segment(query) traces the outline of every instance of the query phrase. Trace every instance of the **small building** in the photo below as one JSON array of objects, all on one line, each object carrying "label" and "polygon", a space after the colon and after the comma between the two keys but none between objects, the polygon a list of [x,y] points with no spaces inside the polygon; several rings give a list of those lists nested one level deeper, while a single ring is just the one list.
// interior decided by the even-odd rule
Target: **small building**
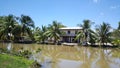
[{"label": "small building", "polygon": [[63,33],[61,36],[61,40],[62,42],[71,43],[79,43],[80,41],[80,39],[76,40],[75,41],[76,36],[79,31],[82,31],[82,28],[80,27],[63,27],[65,28],[60,28],[60,29]]}]

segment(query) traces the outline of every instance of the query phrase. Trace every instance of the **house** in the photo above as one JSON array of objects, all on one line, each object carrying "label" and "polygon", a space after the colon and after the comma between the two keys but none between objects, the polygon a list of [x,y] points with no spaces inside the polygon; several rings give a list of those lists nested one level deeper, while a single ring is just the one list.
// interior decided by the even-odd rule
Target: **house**
[{"label": "house", "polygon": [[60,28],[60,29],[63,33],[61,36],[61,40],[62,42],[71,43],[79,43],[80,41],[80,39],[76,40],[75,39],[76,36],[79,31],[82,31],[82,28],[80,27],[63,27],[65,28]]}]

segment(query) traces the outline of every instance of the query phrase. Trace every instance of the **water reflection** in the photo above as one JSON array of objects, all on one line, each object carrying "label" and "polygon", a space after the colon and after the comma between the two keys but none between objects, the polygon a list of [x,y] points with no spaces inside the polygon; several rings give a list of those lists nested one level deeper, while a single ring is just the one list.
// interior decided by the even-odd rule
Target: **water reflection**
[{"label": "water reflection", "polygon": [[12,48],[12,47],[11,43],[8,43],[7,45],[7,49],[9,52]]},{"label": "water reflection", "polygon": [[[62,46],[46,45],[30,44],[8,44],[8,45],[5,43],[1,43],[0,46],[0,48],[5,48],[9,50],[15,49],[13,50],[18,51],[21,49],[26,50],[27,50],[31,51],[33,55],[29,58],[32,59],[33,59],[42,64],[42,68],[119,68],[120,66],[120,49],[107,49],[99,48],[83,47],[76,46],[74,47],[66,46]],[[36,50],[39,48],[43,50],[42,51],[37,53],[36,54]]]}]

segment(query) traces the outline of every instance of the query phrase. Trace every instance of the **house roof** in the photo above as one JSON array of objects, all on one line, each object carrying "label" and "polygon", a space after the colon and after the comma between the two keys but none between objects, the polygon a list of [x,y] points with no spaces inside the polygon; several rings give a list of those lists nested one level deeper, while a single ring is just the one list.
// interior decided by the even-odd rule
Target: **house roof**
[{"label": "house roof", "polygon": [[82,27],[64,27],[59,29],[66,30],[70,29],[71,30],[82,29]]}]

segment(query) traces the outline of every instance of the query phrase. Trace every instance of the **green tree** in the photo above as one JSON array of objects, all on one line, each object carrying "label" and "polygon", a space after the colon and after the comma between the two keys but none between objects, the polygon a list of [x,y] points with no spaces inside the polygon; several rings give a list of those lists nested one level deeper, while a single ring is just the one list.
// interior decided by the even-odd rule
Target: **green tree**
[{"label": "green tree", "polygon": [[14,41],[19,41],[20,39],[22,30],[21,29],[21,25],[17,24],[19,25],[17,25],[13,28],[12,32],[14,36]]},{"label": "green tree", "polygon": [[41,30],[39,27],[37,27],[35,28],[34,33],[35,40],[39,43],[43,43],[44,45],[45,41],[46,39],[47,41],[47,37],[45,33],[47,31],[47,27],[46,26],[42,26]]},{"label": "green tree", "polygon": [[45,44],[45,40],[47,40],[47,35],[44,33],[48,30],[46,26],[42,26],[41,33],[40,34],[40,38],[43,44],[44,42]]},{"label": "green tree", "polygon": [[40,41],[41,29],[38,27],[35,28],[33,34],[34,32],[34,37],[36,42],[39,43]]},{"label": "green tree", "polygon": [[120,22],[118,22],[118,30],[120,30]]},{"label": "green tree", "polygon": [[84,41],[86,46],[87,44],[87,42],[94,43],[95,43],[95,38],[96,40],[95,36],[95,32],[90,29],[90,28],[93,23],[94,22],[92,22],[89,20],[85,20],[84,19],[83,24],[79,24],[78,26],[82,27],[83,31],[82,29],[82,33],[81,31],[77,33],[76,40],[80,38],[83,43]]},{"label": "green tree", "polygon": [[20,21],[21,23],[22,34],[20,35],[25,36],[29,35],[30,38],[33,39],[33,36],[31,28],[32,28],[36,27],[34,25],[34,23],[31,17],[25,15],[21,15]]},{"label": "green tree", "polygon": [[111,41],[111,31],[110,33],[111,26],[108,24],[103,22],[103,24],[98,26],[96,29],[97,34],[98,38],[98,42],[103,44],[104,46],[104,43],[107,43]]},{"label": "green tree", "polygon": [[62,33],[60,30],[61,27],[64,27],[62,24],[56,21],[53,21],[52,26],[50,23],[48,29],[45,33],[45,35],[48,35],[46,36],[54,40],[54,44],[58,43],[56,42],[59,41],[60,37],[60,36]]},{"label": "green tree", "polygon": [[116,29],[114,29],[112,33],[113,39],[117,39],[120,40],[120,30]]},{"label": "green tree", "polygon": [[1,17],[1,25],[0,29],[1,27],[0,32],[0,36],[2,40],[12,40],[13,36],[14,37],[12,32],[14,28],[17,23],[14,16],[12,15],[7,15],[9,16],[5,16]]},{"label": "green tree", "polygon": [[120,45],[120,22],[118,22],[118,28],[113,30],[112,35],[113,41],[112,42],[116,45]]},{"label": "green tree", "polygon": [[4,24],[6,24],[5,20],[5,16],[0,16],[0,39],[3,40],[7,39],[7,32],[6,25]]}]

